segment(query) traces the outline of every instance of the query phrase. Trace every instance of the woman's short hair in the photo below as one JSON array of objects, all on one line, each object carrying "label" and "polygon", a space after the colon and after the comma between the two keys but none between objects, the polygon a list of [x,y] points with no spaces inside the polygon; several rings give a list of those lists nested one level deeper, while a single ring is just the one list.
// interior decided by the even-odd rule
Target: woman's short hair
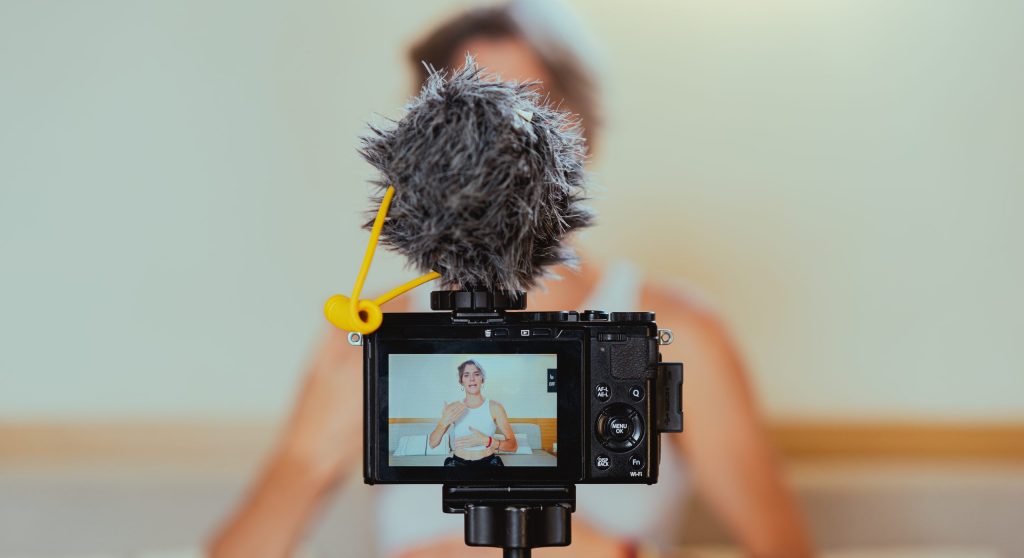
[{"label": "woman's short hair", "polygon": [[590,143],[594,143],[601,124],[599,101],[599,75],[594,42],[587,34],[583,26],[572,12],[555,0],[514,0],[501,4],[467,9],[444,21],[411,46],[409,56],[417,77],[418,86],[422,86],[428,75],[425,63],[437,69],[448,68],[465,54],[459,48],[471,40],[481,38],[499,39],[508,38],[522,39],[531,49],[546,69],[550,82],[544,84],[555,106],[564,101],[572,111],[579,115],[585,135]]},{"label": "woman's short hair", "polygon": [[470,359],[465,361],[458,366],[458,383],[461,384],[462,382],[462,377],[466,366],[471,365],[475,366],[480,372],[482,377],[486,380],[486,374],[483,368],[475,359]]}]

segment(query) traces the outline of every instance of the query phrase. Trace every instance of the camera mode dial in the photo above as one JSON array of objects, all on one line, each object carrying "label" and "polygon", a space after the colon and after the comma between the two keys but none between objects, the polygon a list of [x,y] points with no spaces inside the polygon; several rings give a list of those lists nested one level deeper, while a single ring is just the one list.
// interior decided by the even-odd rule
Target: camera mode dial
[{"label": "camera mode dial", "polygon": [[608,313],[603,311],[597,310],[585,310],[580,317],[581,321],[608,321]]},{"label": "camera mode dial", "polygon": [[643,439],[644,431],[644,422],[642,416],[631,406],[619,403],[608,406],[602,410],[597,419],[595,431],[598,439],[603,446],[612,451],[623,452],[631,450]]},{"label": "camera mode dial", "polygon": [[526,316],[529,321],[543,322],[574,322],[578,321],[578,313],[574,311],[550,311],[546,312],[535,312],[526,314]]},{"label": "camera mode dial", "polygon": [[655,314],[652,312],[611,312],[610,321],[617,322],[651,322],[655,321]]}]

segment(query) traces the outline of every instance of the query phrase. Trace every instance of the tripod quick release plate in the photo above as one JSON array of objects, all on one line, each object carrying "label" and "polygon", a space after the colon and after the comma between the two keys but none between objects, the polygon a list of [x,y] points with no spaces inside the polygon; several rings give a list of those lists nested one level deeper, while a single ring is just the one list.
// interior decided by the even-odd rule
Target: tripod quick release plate
[{"label": "tripod quick release plate", "polygon": [[575,508],[575,485],[523,487],[512,486],[466,487],[443,485],[442,504],[444,513],[465,513],[465,542],[469,546],[503,547],[505,556],[528,557],[532,548],[569,545],[571,541],[571,514]]}]

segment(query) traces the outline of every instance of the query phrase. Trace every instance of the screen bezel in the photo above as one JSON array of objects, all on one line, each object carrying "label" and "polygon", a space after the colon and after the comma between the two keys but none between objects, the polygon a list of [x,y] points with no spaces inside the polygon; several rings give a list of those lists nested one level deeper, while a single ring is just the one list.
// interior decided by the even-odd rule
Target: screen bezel
[{"label": "screen bezel", "polygon": [[[377,376],[374,382],[375,394],[371,396],[376,406],[366,418],[377,422],[376,428],[371,428],[376,440],[374,481],[384,483],[420,483],[577,482],[581,475],[581,423],[582,417],[580,389],[583,366],[583,342],[579,339],[490,339],[378,340],[374,347]],[[555,467],[525,467],[511,466],[472,470],[468,468],[393,466],[388,464],[389,388],[390,354],[557,354],[557,408],[556,412],[558,449]]]}]

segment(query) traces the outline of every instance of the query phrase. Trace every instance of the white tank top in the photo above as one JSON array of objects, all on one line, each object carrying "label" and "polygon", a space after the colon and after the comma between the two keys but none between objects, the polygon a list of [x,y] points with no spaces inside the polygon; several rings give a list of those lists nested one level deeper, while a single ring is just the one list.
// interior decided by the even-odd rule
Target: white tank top
[{"label": "white tank top", "polygon": [[[489,399],[485,399],[482,405],[476,408],[468,408],[466,412],[457,420],[453,423],[450,431],[449,440],[451,442],[457,438],[466,436],[472,433],[470,427],[488,436],[492,436],[496,431],[496,424],[490,410],[490,403]],[[470,451],[483,450],[487,448],[483,445],[477,445],[465,448]]]},{"label": "white tank top", "polygon": [[[682,459],[663,434],[658,485],[578,485],[575,520],[587,521],[603,532],[627,538],[643,538],[649,541],[664,543],[674,542],[688,495],[687,470]],[[464,517],[458,514],[441,513],[441,489],[439,485],[380,485],[373,488],[378,495],[376,532],[379,554],[392,557],[400,551],[447,537],[463,537]],[[576,310],[595,309],[609,311],[649,310],[639,307],[642,275],[635,266],[626,262],[617,262],[609,266],[584,304]],[[414,293],[411,311],[429,311],[429,288],[423,293]]]}]

